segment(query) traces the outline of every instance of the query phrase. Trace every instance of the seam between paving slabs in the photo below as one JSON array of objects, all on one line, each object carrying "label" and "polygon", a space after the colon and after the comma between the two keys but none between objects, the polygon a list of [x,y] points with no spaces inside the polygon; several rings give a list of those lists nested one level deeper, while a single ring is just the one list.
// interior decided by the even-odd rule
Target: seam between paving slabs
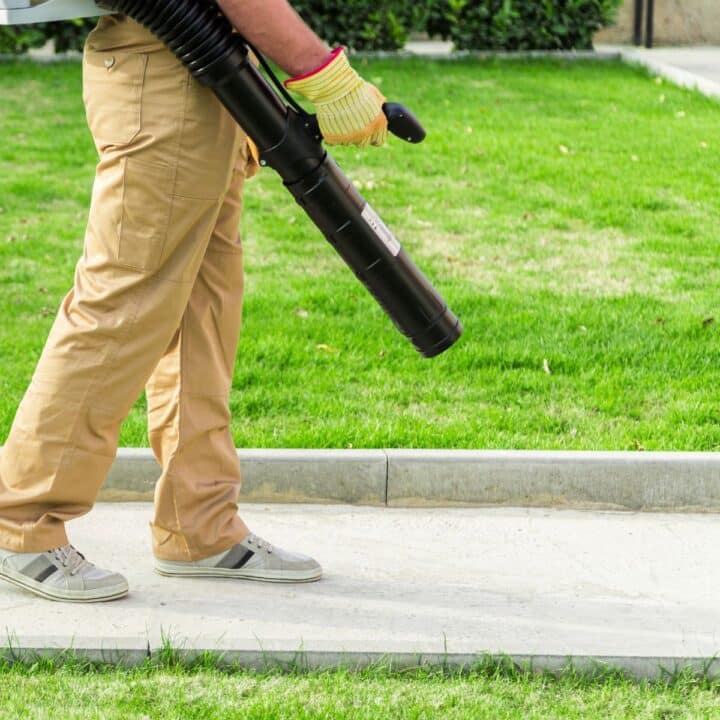
[{"label": "seam between paving slabs", "polygon": [[390,462],[388,453],[386,449],[383,449],[382,451],[385,458],[385,483],[384,502],[384,506],[388,508],[389,502],[389,464]]}]

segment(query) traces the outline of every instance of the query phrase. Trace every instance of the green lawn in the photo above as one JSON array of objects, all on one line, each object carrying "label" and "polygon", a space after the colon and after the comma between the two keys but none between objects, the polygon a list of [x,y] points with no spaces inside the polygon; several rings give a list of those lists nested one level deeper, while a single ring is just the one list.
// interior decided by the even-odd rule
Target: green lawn
[{"label": "green lawn", "polygon": [[720,711],[720,686],[716,683],[684,676],[667,682],[635,683],[614,675],[591,679],[567,672],[559,678],[498,670],[481,671],[463,675],[428,672],[399,673],[386,671],[261,674],[245,671],[224,672],[208,667],[192,670],[147,667],[135,670],[86,670],[63,666],[53,670],[43,664],[34,667],[0,666],[0,718],[4,720],[28,718],[126,720],[157,718],[163,720],[255,720],[364,719],[462,720],[552,720],[558,718],[593,720],[668,720],[717,718]]},{"label": "green lawn", "polygon": [[[231,401],[238,447],[405,447],[718,450],[720,446],[720,414],[716,395],[720,382],[719,235],[720,215],[716,175],[720,166],[719,105],[699,95],[657,82],[642,72],[614,63],[531,61],[386,61],[361,62],[360,70],[389,96],[413,107],[430,130],[425,146],[410,146],[395,140],[382,150],[336,150],[337,157],[465,323],[465,336],[457,346],[433,361],[420,358],[309,223],[270,171],[248,186],[243,227],[248,273],[244,327]],[[80,252],[95,159],[82,111],[79,64],[0,66],[0,417],[0,443],[4,440],[58,304],[71,283],[74,261]],[[121,445],[146,445],[142,399],[123,428]]]}]

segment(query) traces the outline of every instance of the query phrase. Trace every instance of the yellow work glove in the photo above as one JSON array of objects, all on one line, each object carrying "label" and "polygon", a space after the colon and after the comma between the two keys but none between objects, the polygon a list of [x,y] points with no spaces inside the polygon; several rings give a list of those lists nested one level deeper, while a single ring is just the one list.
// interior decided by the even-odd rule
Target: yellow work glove
[{"label": "yellow work glove", "polygon": [[338,48],[333,52],[330,60],[319,68],[307,74],[285,81],[286,88],[302,95],[315,105],[320,129],[326,142],[332,145],[380,146],[385,143],[387,136],[387,119],[382,110],[385,98],[375,86],[363,80],[349,64],[343,48]]}]

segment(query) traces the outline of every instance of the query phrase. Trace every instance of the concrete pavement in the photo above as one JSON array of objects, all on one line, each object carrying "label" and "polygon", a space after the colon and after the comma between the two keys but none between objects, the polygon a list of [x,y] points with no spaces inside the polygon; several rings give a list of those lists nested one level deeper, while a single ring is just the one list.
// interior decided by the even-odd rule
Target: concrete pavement
[{"label": "concrete pavement", "polygon": [[706,46],[699,46],[691,47],[685,46],[683,47],[659,47],[648,50],[644,48],[635,48],[634,50],[640,58],[653,58],[656,62],[675,67],[720,85],[720,47]]},{"label": "concrete pavement", "polygon": [[[521,662],[531,660],[536,668],[558,668],[571,657],[578,666],[599,662],[622,667],[644,678],[688,662],[698,668],[720,650],[720,573],[716,550],[720,545],[720,517],[711,515],[609,513],[527,509],[402,509],[288,505],[243,507],[242,514],[253,529],[277,544],[307,552],[322,560],[327,576],[319,584],[273,585],[227,580],[167,579],[152,573],[147,523],[152,516],[149,504],[102,504],[70,527],[72,541],[96,562],[127,574],[132,590],[130,598],[112,603],[86,606],[51,603],[0,583],[0,628],[4,629],[2,643],[18,652],[33,648],[48,651],[71,647],[83,655],[136,663],[161,646],[164,638],[188,650],[224,651],[229,659],[255,666],[274,661],[295,661],[314,666],[361,665],[386,657],[402,665],[429,662],[464,666],[485,653],[506,654]],[[711,674],[720,674],[720,663],[710,664]]]},{"label": "concrete pavement", "polygon": [[691,47],[659,47],[650,49],[627,46],[598,45],[597,50],[603,53],[618,52],[623,61],[642,65],[653,73],[665,78],[682,87],[697,90],[710,97],[720,98],[720,47],[705,46]]}]

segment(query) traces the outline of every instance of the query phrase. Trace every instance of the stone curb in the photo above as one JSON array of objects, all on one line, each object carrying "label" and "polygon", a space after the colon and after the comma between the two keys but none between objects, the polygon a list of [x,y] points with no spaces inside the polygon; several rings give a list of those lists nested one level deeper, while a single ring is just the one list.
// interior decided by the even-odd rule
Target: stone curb
[{"label": "stone curb", "polygon": [[[218,666],[233,666],[262,672],[275,669],[290,670],[319,670],[336,669],[359,670],[374,666],[398,669],[425,668],[468,670],[492,663],[511,663],[521,671],[559,673],[570,668],[590,674],[618,670],[637,680],[663,680],[685,669],[709,679],[720,678],[720,662],[717,658],[691,657],[629,656],[520,654],[409,652],[389,651],[385,653],[358,651],[313,650],[305,647],[282,649],[283,642],[277,642],[275,648],[192,647],[182,646],[173,650],[180,662],[190,665],[195,658],[211,655],[217,658]],[[0,642],[0,658],[15,662],[31,663],[40,658],[62,661],[70,658],[122,667],[137,667],[149,661],[161,662],[168,649],[165,643],[130,639],[107,644],[99,639],[75,642],[70,646],[51,638],[25,643],[11,638],[6,643]]]},{"label": "stone curb", "polygon": [[[720,512],[720,453],[547,451],[402,450],[257,450],[239,450],[243,476],[242,503],[335,503],[403,507],[488,506],[553,507],[606,510]],[[151,501],[160,470],[149,449],[121,449],[102,491],[101,501]]]},{"label": "stone curb", "polygon": [[[388,462],[386,455],[382,450],[251,450],[238,451],[243,477],[242,502],[259,503],[309,503],[330,504],[341,503],[382,506],[386,504]],[[160,474],[160,469],[149,449],[119,449],[115,462],[101,492],[100,501],[152,501],[156,481]]]}]

